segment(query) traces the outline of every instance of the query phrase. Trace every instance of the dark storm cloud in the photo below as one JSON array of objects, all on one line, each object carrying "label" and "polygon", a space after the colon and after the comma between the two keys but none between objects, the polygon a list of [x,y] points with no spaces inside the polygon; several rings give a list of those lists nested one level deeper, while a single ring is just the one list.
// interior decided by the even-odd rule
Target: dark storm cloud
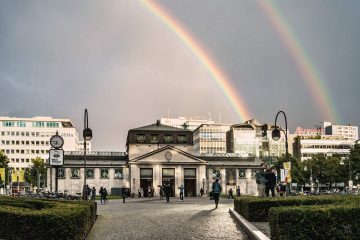
[{"label": "dark storm cloud", "polygon": [[[128,129],[151,123],[161,116],[166,116],[169,109],[172,116],[185,115],[200,115],[207,116],[210,111],[215,120],[221,111],[223,121],[235,123],[239,120],[219,87],[189,49],[158,19],[137,2],[133,1],[30,1],[1,1],[0,13],[0,115],[32,116],[42,115],[72,119],[80,132],[82,125],[82,115],[85,107],[89,109],[90,125],[94,132],[94,149],[123,150]],[[229,77],[255,117],[261,121],[272,122],[277,111],[281,109],[287,112],[292,129],[298,125],[309,127],[324,120],[289,53],[255,1],[160,1],[163,6],[189,29]],[[333,1],[277,1],[280,10],[291,26],[324,80],[344,123],[360,124],[360,114],[357,108],[360,70],[358,66],[360,55],[358,45],[360,33],[358,28],[360,3],[356,1],[343,2]]]}]

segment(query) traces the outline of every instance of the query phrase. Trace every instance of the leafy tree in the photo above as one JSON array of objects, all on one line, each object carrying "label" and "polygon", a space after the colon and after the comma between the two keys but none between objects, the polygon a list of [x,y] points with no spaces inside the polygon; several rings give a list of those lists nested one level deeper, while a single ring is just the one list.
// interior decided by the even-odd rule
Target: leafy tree
[{"label": "leafy tree", "polygon": [[[344,165],[346,169],[347,174],[347,178],[348,180],[350,176],[349,176],[351,172],[351,176],[352,180],[355,180],[358,184],[360,180],[356,180],[356,176],[360,175],[360,144],[356,144],[350,149],[350,153],[348,157],[344,162],[345,163]],[[350,162],[350,166],[349,165]]]},{"label": "leafy tree", "polygon": [[38,176],[40,173],[40,187],[43,187],[46,182],[46,178],[47,176],[46,171],[47,173],[46,168],[44,160],[40,157],[35,157],[37,158],[32,159],[33,166],[28,170],[25,173],[25,180],[31,184],[33,186],[37,186],[38,184]]},{"label": "leafy tree", "polygon": [[1,150],[0,151],[0,168],[5,168],[5,176],[2,176],[2,178],[0,182],[0,186],[1,185],[6,181],[6,176],[8,176],[8,171],[7,167],[8,167],[9,160],[6,154]]},{"label": "leafy tree", "polygon": [[[277,170],[278,173],[280,173],[280,169],[283,168],[283,163],[286,162],[291,161],[291,172],[292,182],[302,184],[304,181],[304,177],[302,167],[303,169],[303,166],[301,162],[299,161],[293,156],[289,154],[287,159],[284,155],[279,158],[277,163],[274,164],[274,166]],[[280,174],[279,177],[280,179]]]}]

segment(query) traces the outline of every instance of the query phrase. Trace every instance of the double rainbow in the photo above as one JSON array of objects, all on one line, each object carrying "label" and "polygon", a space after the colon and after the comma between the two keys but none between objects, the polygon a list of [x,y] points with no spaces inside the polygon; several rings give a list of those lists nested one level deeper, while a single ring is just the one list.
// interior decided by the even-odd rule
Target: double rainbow
[{"label": "double rainbow", "polygon": [[[324,81],[320,77],[315,67],[311,62],[305,51],[287,23],[272,0],[257,0],[258,5],[265,13],[270,23],[274,27],[282,41],[289,51],[302,77],[309,89],[317,106],[326,120],[340,121],[331,101],[330,95],[326,88]],[[152,0],[140,0],[140,3],[147,9],[156,16],[170,29],[178,36],[181,40],[194,54],[204,66],[219,86],[239,117],[241,121],[249,120],[251,115],[245,103],[233,85],[215,63],[215,62],[203,48],[178,21],[156,2]]]}]

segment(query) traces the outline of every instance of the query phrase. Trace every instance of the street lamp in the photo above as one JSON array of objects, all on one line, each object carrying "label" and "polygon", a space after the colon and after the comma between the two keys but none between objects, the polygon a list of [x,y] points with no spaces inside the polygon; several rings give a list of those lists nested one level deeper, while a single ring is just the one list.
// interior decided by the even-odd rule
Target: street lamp
[{"label": "street lamp", "polygon": [[[313,191],[313,177],[312,166],[310,169],[310,193],[314,192]],[[304,168],[304,171],[307,171],[308,170],[306,165]]]},{"label": "street lamp", "polygon": [[[351,176],[351,163],[349,158],[348,162],[349,168],[349,183],[348,181],[349,187],[349,191],[352,190],[352,188],[351,190],[353,184]],[[345,164],[343,159],[340,160],[340,165],[344,165]]]},{"label": "street lamp", "polygon": [[[277,125],[277,119],[279,114],[282,113],[284,117],[285,121],[285,131],[281,129],[284,132],[285,136],[285,143],[286,153],[285,157],[288,162],[288,143],[287,130],[288,132],[287,123],[287,119],[286,115],[284,111],[279,111],[276,116],[275,121],[275,128],[272,132],[272,138],[274,141],[278,141],[279,140],[281,136],[280,129]],[[288,195],[290,193],[290,189],[287,182],[287,184],[288,188],[287,191]]]},{"label": "street lamp", "polygon": [[83,195],[83,200],[87,200],[87,195],[86,178],[86,171],[87,173],[86,164],[86,141],[90,141],[92,138],[92,131],[88,126],[88,113],[87,109],[85,109],[84,116],[84,128],[83,132],[84,146],[84,178]]}]

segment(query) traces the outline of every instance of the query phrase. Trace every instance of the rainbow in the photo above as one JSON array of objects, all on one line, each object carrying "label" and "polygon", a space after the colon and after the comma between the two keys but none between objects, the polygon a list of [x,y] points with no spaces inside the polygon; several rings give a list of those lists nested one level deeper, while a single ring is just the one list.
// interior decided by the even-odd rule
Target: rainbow
[{"label": "rainbow", "polygon": [[199,60],[207,70],[219,86],[232,106],[239,117],[241,121],[249,120],[251,115],[246,106],[244,100],[240,97],[235,88],[232,84],[226,77],[224,73],[218,67],[215,62],[198,42],[190,34],[188,30],[183,26],[163,8],[157,3],[151,0],[141,0],[140,3],[153,14],[159,18],[162,22],[178,36],[181,40],[193,53]]},{"label": "rainbow", "polygon": [[306,52],[301,45],[298,39],[292,29],[286,21],[282,16],[279,10],[274,1],[270,0],[257,0],[258,4],[265,13],[268,19],[277,32],[282,41],[289,51],[295,63],[315,101],[322,114],[325,119],[340,122],[340,119],[337,113],[329,93],[314,64],[310,60]]}]

